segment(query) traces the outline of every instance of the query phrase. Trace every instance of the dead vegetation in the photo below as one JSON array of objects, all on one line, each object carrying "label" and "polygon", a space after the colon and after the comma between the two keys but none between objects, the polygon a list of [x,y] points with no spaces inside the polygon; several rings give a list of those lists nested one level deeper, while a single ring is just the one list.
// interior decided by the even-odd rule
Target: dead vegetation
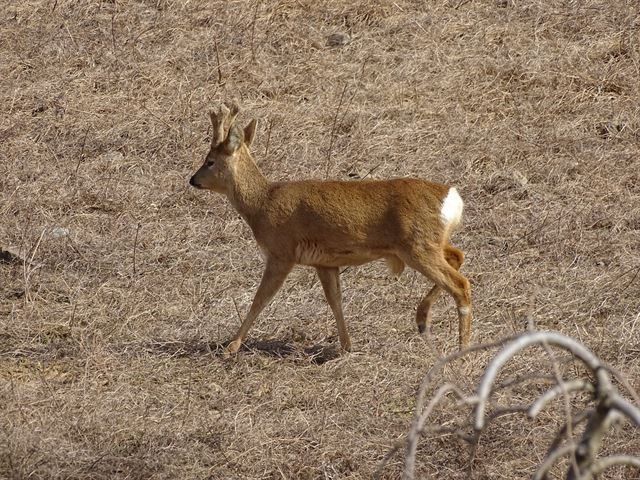
[{"label": "dead vegetation", "polygon": [[[468,442],[467,478],[474,478],[483,467],[483,461],[476,467],[476,456],[481,444],[503,439],[492,435],[492,424],[510,416],[525,416],[534,421],[545,409],[557,407],[564,412],[564,417],[550,443],[546,453],[533,473],[532,480],[547,480],[553,469],[566,471],[566,480],[591,480],[607,470],[616,467],[626,468],[624,478],[629,478],[640,471],[640,458],[634,454],[617,454],[600,457],[602,443],[617,423],[626,422],[640,429],[640,409],[633,403],[640,404],[640,397],[624,376],[602,361],[579,342],[569,337],[554,332],[529,331],[516,336],[508,337],[490,343],[477,345],[449,355],[435,363],[422,380],[418,393],[413,421],[406,440],[403,480],[415,479],[418,444],[432,436],[448,437]],[[461,358],[469,360],[473,353],[493,350],[499,348],[486,367],[473,391],[468,392],[455,377],[435,389],[432,380]],[[546,362],[539,364],[518,365],[514,359],[527,351],[530,347],[540,347],[547,355]],[[445,425],[429,422],[429,417],[445,403],[449,403],[449,412],[459,410]],[[378,478],[389,460],[404,443],[399,441],[382,462],[374,477]],[[628,401],[618,391],[612,381],[612,376],[632,400]],[[508,365],[512,365],[520,370],[516,376]],[[559,356],[554,348],[565,354]]]},{"label": "dead vegetation", "polygon": [[[466,203],[463,227],[451,240],[468,254],[463,270],[472,283],[475,342],[488,342],[523,330],[525,312],[539,325],[576,338],[640,389],[640,124],[640,22],[637,2],[629,0],[422,2],[315,2],[59,1],[4,2],[0,7],[0,241],[4,253],[0,262],[0,477],[19,478],[370,478],[388,451],[410,426],[420,379],[440,356],[456,349],[454,307],[447,298],[436,304],[434,334],[429,340],[416,334],[415,303],[429,286],[412,270],[394,282],[380,263],[343,272],[345,317],[356,343],[352,354],[338,355],[334,321],[310,270],[297,268],[252,331],[252,338],[236,358],[226,363],[219,356],[252,300],[262,265],[250,231],[221,197],[190,190],[186,182],[208,149],[208,107],[223,98],[237,98],[261,123],[254,148],[256,160],[270,179],[420,177],[457,185]],[[539,463],[565,412],[551,409],[531,424],[510,418],[495,424],[475,455],[476,478],[529,478]],[[443,438],[420,444],[416,477],[465,478],[467,457]],[[483,352],[445,372],[470,388],[490,358]],[[622,424],[601,453],[640,451],[638,431]],[[509,366],[506,375],[516,375],[525,364],[548,361],[543,351]],[[398,478],[404,468],[401,459],[390,461],[383,478]],[[629,479],[629,470],[610,469],[601,478]],[[453,405],[429,421],[445,426]]]}]

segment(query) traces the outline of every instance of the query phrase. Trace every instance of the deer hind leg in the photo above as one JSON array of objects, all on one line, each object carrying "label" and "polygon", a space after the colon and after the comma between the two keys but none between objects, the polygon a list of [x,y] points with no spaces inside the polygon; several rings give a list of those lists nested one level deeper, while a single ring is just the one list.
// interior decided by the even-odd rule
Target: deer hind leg
[{"label": "deer hind leg", "polygon": [[[440,251],[427,249],[410,252],[404,259],[407,264],[421,273],[434,282],[436,286],[450,294],[454,299],[457,305],[459,322],[459,345],[461,349],[470,343],[470,330],[472,317],[471,310],[470,283],[459,271],[449,263],[455,257],[460,257],[452,248]],[[426,295],[426,303],[435,298],[433,290]],[[421,305],[425,302],[423,298]]]},{"label": "deer hind leg", "polygon": [[283,283],[294,264],[279,261],[268,258],[261,282],[254,297],[250,310],[233,340],[225,349],[224,353],[225,357],[237,352],[255,320],[261,312],[271,301]]},{"label": "deer hind leg", "polygon": [[[425,333],[430,334],[432,321],[431,312],[431,308],[444,289],[437,285],[436,284],[423,298],[418,306],[416,316],[416,321],[420,334]],[[444,248],[444,256],[447,263],[457,270],[459,270],[464,260],[464,253],[460,250],[448,244]]]},{"label": "deer hind leg", "polygon": [[392,255],[385,258],[386,263],[394,279],[398,279],[404,270],[405,264],[400,258],[394,255]]},{"label": "deer hind leg", "polygon": [[343,314],[339,273],[338,268],[332,267],[315,267],[323,288],[325,295],[336,320],[339,335],[339,339],[342,347],[345,351],[351,351],[351,344]]}]

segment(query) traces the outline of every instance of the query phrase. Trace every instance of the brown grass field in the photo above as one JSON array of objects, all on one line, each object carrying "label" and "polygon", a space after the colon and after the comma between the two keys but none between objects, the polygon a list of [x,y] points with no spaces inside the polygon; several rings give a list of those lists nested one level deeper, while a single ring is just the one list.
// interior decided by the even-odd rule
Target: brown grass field
[{"label": "brown grass field", "polygon": [[[369,479],[386,453],[409,429],[420,379],[439,356],[457,349],[457,321],[454,302],[444,295],[435,307],[433,336],[420,337],[414,324],[415,307],[430,283],[409,269],[395,282],[381,261],[343,272],[344,309],[353,342],[353,353],[340,353],[335,324],[312,268],[297,268],[251,331],[245,347],[229,361],[219,355],[248,309],[263,266],[250,230],[222,196],[191,189],[186,182],[209,149],[209,110],[217,100],[236,98],[242,106],[241,121],[260,118],[254,156],[266,175],[274,180],[316,178],[358,179],[415,176],[456,185],[466,203],[463,225],[451,240],[468,254],[462,269],[471,281],[474,306],[473,342],[485,342],[524,330],[527,314],[543,329],[557,330],[581,341],[640,388],[640,7],[636,0],[241,1],[145,0],[136,1],[28,0],[0,3],[0,247],[18,252],[0,261],[0,478],[21,479],[206,479]],[[472,479],[529,479],[564,416],[560,400],[534,421],[510,415],[488,432],[477,453]],[[467,456],[464,444],[444,435],[419,444],[417,471],[420,478],[465,479]],[[604,452],[640,453],[639,430],[622,423],[605,441]],[[479,353],[442,374],[472,386],[489,358]],[[511,363],[510,376],[549,365],[543,351]],[[382,478],[399,478],[404,457],[400,451],[382,471]],[[640,478],[640,472],[617,468],[601,478]],[[454,408],[438,413],[444,424],[456,416]]]}]

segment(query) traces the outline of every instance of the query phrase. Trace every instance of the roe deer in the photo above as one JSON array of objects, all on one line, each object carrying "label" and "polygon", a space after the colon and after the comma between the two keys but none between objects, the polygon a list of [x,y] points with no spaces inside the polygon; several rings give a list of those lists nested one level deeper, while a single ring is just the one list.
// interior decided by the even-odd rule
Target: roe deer
[{"label": "roe deer", "polygon": [[436,284],[422,299],[417,309],[416,322],[420,333],[428,331],[431,323],[431,307],[443,289],[456,301],[459,320],[459,344],[461,348],[469,344],[471,323],[470,282],[458,271],[464,259],[463,252],[449,244],[449,235],[461,219],[463,203],[456,189],[418,179],[406,178],[375,181],[307,181],[269,182],[255,164],[249,149],[255,135],[257,122],[253,119],[243,130],[235,122],[238,106],[221,104],[217,112],[210,112],[213,129],[211,147],[203,164],[189,180],[192,186],[225,194],[232,205],[249,225],[266,262],[263,276],[248,313],[234,339],[225,349],[225,355],[237,352],[256,318],[272,299],[295,264],[315,267],[328,302],[335,317],[342,348],[349,352],[351,345],[342,310],[339,267],[362,264],[381,258],[385,259],[394,275],[401,275],[406,263]]}]

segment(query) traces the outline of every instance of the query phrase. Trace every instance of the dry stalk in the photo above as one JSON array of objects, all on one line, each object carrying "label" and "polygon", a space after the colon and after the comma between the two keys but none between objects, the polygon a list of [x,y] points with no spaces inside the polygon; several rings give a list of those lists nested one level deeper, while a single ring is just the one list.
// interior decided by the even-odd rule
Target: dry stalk
[{"label": "dry stalk", "polygon": [[251,36],[250,40],[251,46],[251,55],[252,63],[256,61],[255,35],[255,27],[257,19],[258,12],[260,4],[260,0],[256,0],[255,5],[251,27]]},{"label": "dry stalk", "polygon": [[223,85],[224,83],[222,71],[221,67],[221,63],[219,49],[217,39],[214,35],[213,39],[217,65],[218,81],[218,85]]},{"label": "dry stalk", "polygon": [[136,265],[136,259],[138,240],[139,231],[141,227],[141,223],[139,221],[136,225],[136,229],[135,233],[133,251],[132,260],[132,264],[133,276],[135,277],[137,272]]},{"label": "dry stalk", "polygon": [[344,100],[344,98],[348,85],[346,82],[340,95],[339,101],[333,118],[332,127],[330,135],[330,143],[328,148],[325,172],[325,179],[328,178],[331,166],[331,160],[333,148],[338,117]]},{"label": "dry stalk", "polygon": [[33,274],[36,269],[40,267],[40,264],[36,263],[34,259],[44,237],[46,230],[46,228],[42,230],[42,231],[36,243],[31,252],[30,258],[27,259],[26,254],[23,258],[23,277],[24,283],[25,301],[29,301],[32,300],[31,293],[31,279]]}]

